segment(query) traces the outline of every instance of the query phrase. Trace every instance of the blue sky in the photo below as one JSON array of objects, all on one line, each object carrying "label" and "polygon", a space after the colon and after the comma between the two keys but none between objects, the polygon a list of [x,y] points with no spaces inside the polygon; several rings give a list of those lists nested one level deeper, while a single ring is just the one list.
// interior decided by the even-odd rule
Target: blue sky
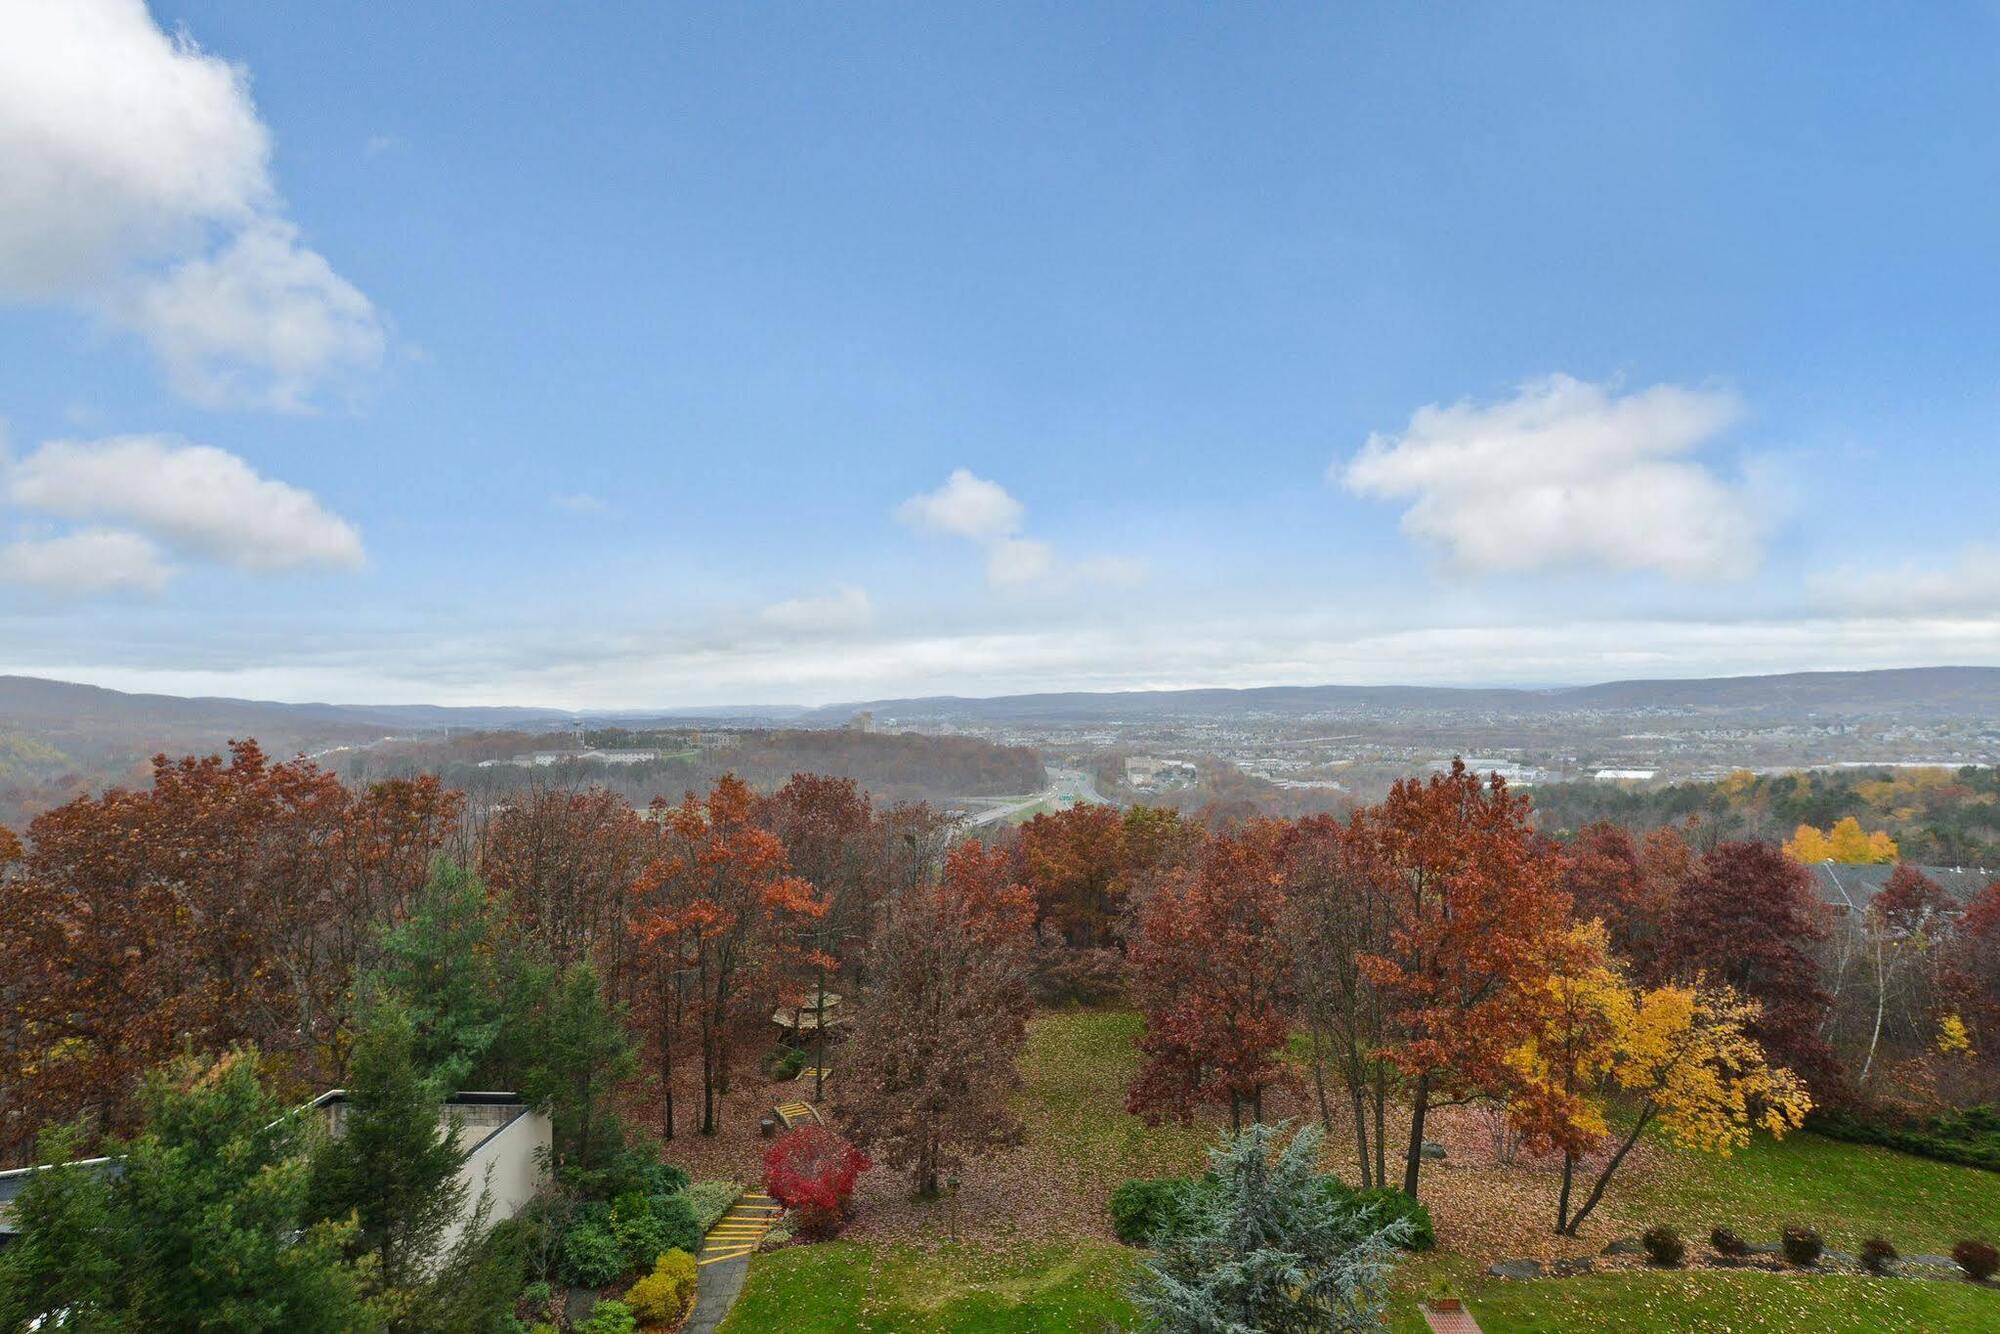
[{"label": "blue sky", "polygon": [[1340,681],[1510,682],[2000,660],[2000,548],[1993,536],[2000,355],[2000,16],[1991,5],[1885,6],[551,6],[1,1],[0,334],[0,669],[139,688],[300,698],[630,706],[1167,685]]}]

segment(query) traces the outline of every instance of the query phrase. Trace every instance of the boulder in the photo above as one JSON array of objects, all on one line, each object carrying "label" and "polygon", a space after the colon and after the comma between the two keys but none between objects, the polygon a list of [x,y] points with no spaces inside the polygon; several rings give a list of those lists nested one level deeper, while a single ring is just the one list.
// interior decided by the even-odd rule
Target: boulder
[{"label": "boulder", "polygon": [[1444,1160],[1448,1156],[1445,1146],[1435,1141],[1425,1140],[1420,1144],[1420,1154],[1423,1159],[1432,1160]]},{"label": "boulder", "polygon": [[1638,1238],[1627,1237],[1614,1240],[1603,1248],[1602,1254],[1610,1256],[1646,1255],[1646,1248]]},{"label": "boulder", "polygon": [[1543,1277],[1545,1272],[1541,1263],[1532,1259],[1512,1259],[1495,1263],[1486,1270],[1487,1275],[1501,1278],[1517,1280],[1537,1279]]}]

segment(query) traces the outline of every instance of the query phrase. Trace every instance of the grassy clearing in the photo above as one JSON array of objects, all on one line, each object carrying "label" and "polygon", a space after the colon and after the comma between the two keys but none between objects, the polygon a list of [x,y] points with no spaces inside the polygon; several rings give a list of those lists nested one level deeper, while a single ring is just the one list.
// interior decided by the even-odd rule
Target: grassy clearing
[{"label": "grassy clearing", "polygon": [[[1137,1064],[1138,1015],[1114,1010],[1038,1014],[1019,1063],[1025,1085],[1016,1104],[1027,1131],[1003,1195],[1032,1202],[1004,1234],[956,1246],[917,1246],[898,1241],[845,1241],[759,1256],[726,1330],[1093,1331],[1132,1324],[1134,1314],[1124,1295],[1138,1264],[1136,1253],[1102,1238],[1108,1192],[1126,1178],[1198,1171],[1214,1128],[1149,1127],[1123,1112],[1124,1089]],[[2000,1294],[1952,1281],[1780,1275],[1729,1271],[1629,1272],[1516,1284],[1482,1277],[1485,1260],[1447,1251],[1406,1258],[1397,1270],[1391,1328],[1422,1331],[1417,1299],[1441,1280],[1466,1300],[1487,1330],[1838,1331],[2000,1329]],[[1993,1174],[1808,1135],[1762,1141],[1729,1159],[1679,1153],[1612,1187],[1623,1218],[1638,1226],[1669,1221],[1701,1247],[1711,1226],[1724,1222],[1754,1239],[1772,1239],[1788,1221],[1812,1223],[1837,1249],[1852,1250],[1878,1230],[1906,1253],[1945,1250],[1963,1236],[2000,1237],[2000,1196]],[[1554,1181],[1527,1174],[1518,1182],[1523,1208],[1540,1209],[1544,1184],[1552,1208]],[[1464,1201],[1439,1190],[1433,1206],[1464,1207]]]},{"label": "grassy clearing", "polygon": [[728,1334],[784,1329],[789,1334],[844,1334],[848,1331],[1090,1331],[1132,1323],[1134,1312],[1123,1296],[1135,1260],[1115,1244],[1096,1242],[1030,1247],[1002,1256],[984,1247],[962,1246],[930,1250],[903,1246],[876,1248],[843,1241],[786,1250],[759,1257],[751,1265],[746,1288],[722,1328]]},{"label": "grassy clearing", "polygon": [[1704,1241],[1713,1226],[1726,1224],[1753,1240],[1774,1241],[1785,1224],[1797,1222],[1818,1228],[1830,1247],[1852,1251],[1878,1231],[1904,1252],[1947,1252],[1953,1243],[1971,1236],[2000,1241],[2000,1180],[1993,1173],[1803,1133],[1775,1142],[1763,1137],[1730,1159],[1680,1154],[1670,1166],[1626,1188],[1627,1211],[1647,1223],[1663,1221],[1680,1228],[1691,1241]]}]

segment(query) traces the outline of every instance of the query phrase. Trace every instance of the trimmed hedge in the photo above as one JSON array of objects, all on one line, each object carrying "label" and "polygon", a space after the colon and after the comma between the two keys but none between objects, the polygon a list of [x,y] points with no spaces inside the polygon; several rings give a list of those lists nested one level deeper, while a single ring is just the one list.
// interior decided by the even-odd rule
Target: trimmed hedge
[{"label": "trimmed hedge", "polygon": [[1931,1159],[2000,1172],[2000,1109],[1985,1105],[1933,1118],[1909,1127],[1870,1121],[1844,1111],[1817,1113],[1808,1121],[1808,1128],[1830,1138],[1882,1147]]}]

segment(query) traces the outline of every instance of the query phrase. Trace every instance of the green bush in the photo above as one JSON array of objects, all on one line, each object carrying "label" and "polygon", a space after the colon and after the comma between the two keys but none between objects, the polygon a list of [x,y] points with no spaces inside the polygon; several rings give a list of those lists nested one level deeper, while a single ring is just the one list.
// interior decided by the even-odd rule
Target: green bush
[{"label": "green bush", "polygon": [[1113,1191],[1109,1204],[1115,1233],[1121,1241],[1131,1244],[1149,1244],[1163,1237],[1170,1237],[1188,1222],[1190,1200],[1199,1185],[1188,1178],[1129,1179]]},{"label": "green bush", "polygon": [[1436,1246],[1434,1225],[1428,1208],[1396,1188],[1385,1186],[1352,1193],[1353,1200],[1358,1204],[1373,1211],[1373,1217],[1379,1225],[1401,1220],[1409,1224],[1409,1234],[1402,1248],[1412,1251],[1428,1251]]},{"label": "green bush", "polygon": [[609,1221],[610,1230],[624,1252],[627,1272],[649,1270],[663,1251],[676,1248],[692,1251],[698,1244],[700,1236],[692,1206],[682,1194],[648,1198],[630,1193],[613,1204]]},{"label": "green bush", "polygon": [[693,1256],[684,1250],[674,1249],[661,1255],[651,1273],[634,1284],[624,1298],[641,1322],[651,1325],[665,1325],[676,1319],[693,1299],[696,1287],[696,1266]]},{"label": "green bush", "polygon": [[559,1267],[560,1277],[569,1285],[598,1289],[612,1282],[629,1270],[626,1247],[607,1223],[589,1218],[583,1218],[570,1227],[562,1237]]},{"label": "green bush", "polygon": [[768,1053],[765,1062],[765,1069],[772,1078],[779,1080],[794,1080],[806,1066],[807,1056],[803,1050],[791,1047],[778,1047]]},{"label": "green bush", "polygon": [[573,1334],[630,1334],[637,1329],[637,1321],[632,1309],[622,1302],[615,1300],[599,1301],[587,1319],[573,1326]]},{"label": "green bush", "polygon": [[682,1194],[694,1211],[697,1237],[705,1235],[728,1210],[742,1193],[742,1185],[733,1181],[706,1180],[692,1184]]},{"label": "green bush", "polygon": [[1717,1226],[1712,1230],[1710,1239],[1712,1247],[1721,1255],[1738,1258],[1748,1255],[1750,1251],[1749,1242],[1728,1226]]}]

